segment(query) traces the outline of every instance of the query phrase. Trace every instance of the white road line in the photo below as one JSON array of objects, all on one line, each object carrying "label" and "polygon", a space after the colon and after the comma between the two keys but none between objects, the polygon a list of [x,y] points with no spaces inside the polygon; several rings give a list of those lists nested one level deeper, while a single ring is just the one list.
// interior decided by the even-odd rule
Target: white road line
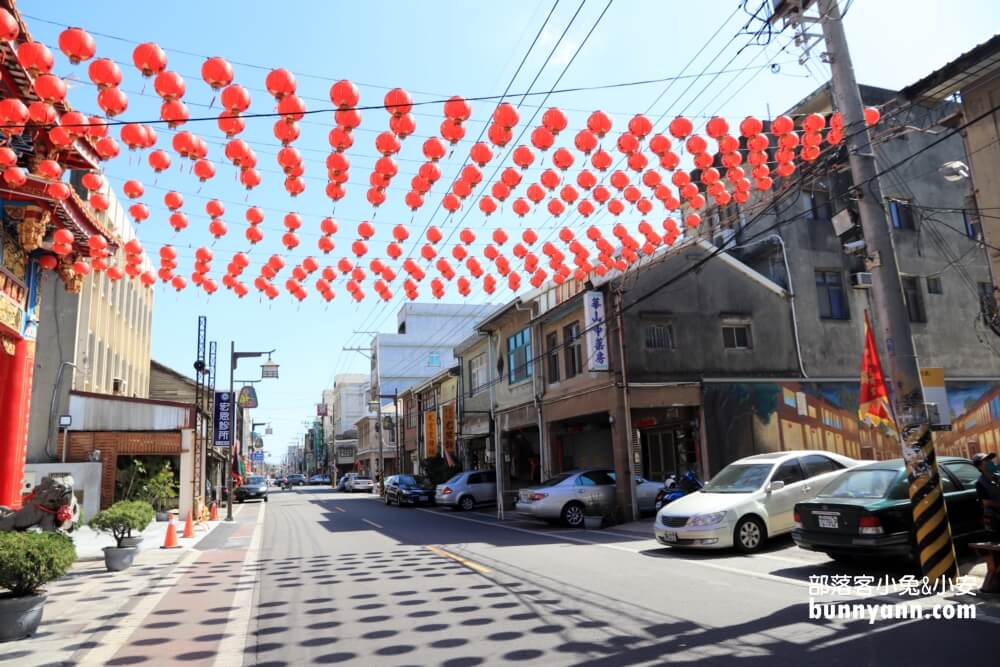
[{"label": "white road line", "polygon": [[343,508],[339,506],[335,506],[335,509],[340,512],[345,512],[347,511]]},{"label": "white road line", "polygon": [[232,608],[225,626],[223,638],[220,642],[213,667],[238,667],[243,665],[246,645],[250,639],[249,630],[251,615],[253,611],[252,603],[255,585],[260,575],[255,566],[258,561],[263,532],[262,528],[267,503],[259,503],[260,509],[254,528],[254,533],[245,557],[237,585],[238,589],[233,597]]},{"label": "white road line", "polygon": [[377,529],[383,529],[383,526],[382,526],[367,519],[362,519],[362,521],[376,528]]}]

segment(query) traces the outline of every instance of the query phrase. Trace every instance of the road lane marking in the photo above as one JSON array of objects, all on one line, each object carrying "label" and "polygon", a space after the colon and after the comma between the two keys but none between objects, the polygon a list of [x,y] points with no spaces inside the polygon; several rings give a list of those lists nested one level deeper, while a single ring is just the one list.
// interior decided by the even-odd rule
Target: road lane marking
[{"label": "road lane marking", "polygon": [[343,508],[339,506],[335,506],[335,509],[340,512],[345,512],[347,511]]},{"label": "road lane marking", "polygon": [[492,570],[475,562],[441,548],[425,544],[425,548],[438,555],[455,561],[470,569],[482,574],[491,574]]},{"label": "road lane marking", "polygon": [[362,519],[362,521],[369,524],[377,529],[383,529],[383,526],[382,526],[367,519]]},{"label": "road lane marking", "polygon": [[242,667],[247,643],[251,637],[249,630],[253,605],[253,595],[261,574],[254,570],[259,558],[263,532],[266,503],[260,503],[260,510],[255,523],[253,536],[250,541],[236,586],[237,590],[234,595],[231,610],[223,630],[223,637],[218,646],[214,667]]}]

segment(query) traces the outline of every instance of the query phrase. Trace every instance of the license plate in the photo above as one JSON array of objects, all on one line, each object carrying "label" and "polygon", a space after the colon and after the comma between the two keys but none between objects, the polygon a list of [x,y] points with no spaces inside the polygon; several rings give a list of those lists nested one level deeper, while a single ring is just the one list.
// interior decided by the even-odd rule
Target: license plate
[{"label": "license plate", "polygon": [[669,542],[676,542],[678,538],[676,532],[664,532],[664,539]]},{"label": "license plate", "polygon": [[818,515],[818,524],[820,528],[835,529],[839,527],[838,517],[829,515]]}]

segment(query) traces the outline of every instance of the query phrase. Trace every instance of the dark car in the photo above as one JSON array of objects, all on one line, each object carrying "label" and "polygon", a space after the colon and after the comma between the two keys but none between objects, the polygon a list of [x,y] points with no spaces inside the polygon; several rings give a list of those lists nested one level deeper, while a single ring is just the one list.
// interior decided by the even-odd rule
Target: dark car
[{"label": "dark car", "polygon": [[[847,560],[857,557],[913,557],[915,541],[905,466],[902,458],[860,466],[844,472],[825,487],[814,500],[796,504],[794,511],[795,526],[792,535],[796,544],[805,549],[823,552],[837,560]],[[939,457],[938,462],[947,511],[953,537],[956,542],[968,542],[983,532],[982,510],[976,494],[975,483],[980,473],[968,459],[956,457]]]},{"label": "dark car", "polygon": [[302,486],[306,484],[306,479],[304,475],[300,474],[289,474],[286,479],[286,483],[290,486]]},{"label": "dark car", "polygon": [[413,475],[392,475],[385,480],[384,501],[386,505],[394,504],[398,506],[407,505],[432,504],[436,487],[425,477]]},{"label": "dark car", "polygon": [[241,485],[234,490],[234,498],[238,503],[242,503],[247,500],[261,500],[267,503],[268,497],[268,486],[266,477],[258,475],[252,475],[247,477]]}]

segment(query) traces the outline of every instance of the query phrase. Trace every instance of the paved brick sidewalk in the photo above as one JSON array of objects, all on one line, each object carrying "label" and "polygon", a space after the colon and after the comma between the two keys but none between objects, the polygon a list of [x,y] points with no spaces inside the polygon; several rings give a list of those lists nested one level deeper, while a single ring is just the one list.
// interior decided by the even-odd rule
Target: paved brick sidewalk
[{"label": "paved brick sidewalk", "polygon": [[[214,664],[228,632],[227,625],[238,626],[244,613],[235,603],[240,591],[254,582],[240,582],[246,556],[263,512],[263,504],[250,504],[240,507],[234,523],[216,523],[207,534],[199,533],[197,541],[181,539],[182,549],[171,550],[152,549],[140,552],[134,566],[125,572],[107,573],[101,561],[78,562],[69,575],[50,585],[42,625],[32,638],[0,645],[0,665],[34,666],[47,665]],[[242,642],[236,650],[242,654]]]}]

